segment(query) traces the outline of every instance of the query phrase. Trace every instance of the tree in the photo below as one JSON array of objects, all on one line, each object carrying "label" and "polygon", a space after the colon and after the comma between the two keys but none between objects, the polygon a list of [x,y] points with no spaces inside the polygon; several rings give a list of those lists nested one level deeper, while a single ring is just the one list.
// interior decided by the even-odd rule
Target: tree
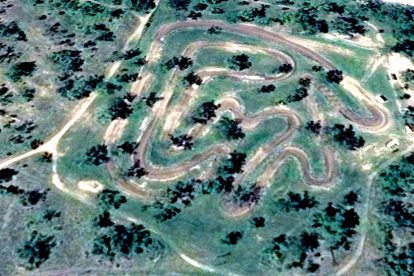
[{"label": "tree", "polygon": [[63,72],[67,73],[69,71],[82,71],[82,66],[84,62],[84,61],[81,56],[81,52],[80,51],[72,50],[62,50],[57,52],[53,52],[51,56],[52,61],[58,65],[59,65]]},{"label": "tree", "polygon": [[312,80],[310,77],[301,77],[299,80],[299,85],[303,86],[304,87],[309,88],[310,84],[311,86]]},{"label": "tree", "polygon": [[323,239],[329,242],[332,253],[340,248],[346,250],[350,250],[351,241],[352,237],[356,234],[355,228],[360,224],[359,217],[354,208],[350,208],[347,206],[337,205],[329,202],[326,208],[321,212],[317,212],[313,217],[313,223],[312,227],[322,229],[317,232],[322,235]]},{"label": "tree", "polygon": [[15,82],[21,80],[22,77],[25,77],[32,76],[34,71],[36,70],[36,62],[34,61],[32,62],[20,62],[13,65],[8,73],[8,76]]},{"label": "tree", "polygon": [[96,255],[101,255],[108,258],[112,261],[120,257],[128,258],[141,254],[151,246],[155,246],[155,241],[152,237],[150,232],[142,225],[138,225],[134,224],[128,225],[115,224],[106,228],[106,231],[96,237],[93,246],[92,253]]},{"label": "tree", "polygon": [[343,79],[343,72],[339,70],[334,69],[327,72],[327,79],[331,82],[339,84]]},{"label": "tree", "polygon": [[126,98],[124,97],[122,98],[118,98],[113,101],[109,109],[109,113],[112,120],[114,120],[118,118],[125,119],[129,117],[132,113],[133,111],[132,102]]},{"label": "tree", "polygon": [[294,211],[298,211],[313,208],[319,204],[319,203],[315,198],[315,197],[309,195],[309,194],[306,190],[303,194],[290,192],[287,194],[287,198],[285,198],[279,199],[276,205],[280,208],[287,212],[291,211],[293,209]]},{"label": "tree", "polygon": [[122,83],[131,83],[137,80],[138,77],[138,73],[133,73],[129,74],[127,73],[123,73],[125,74],[121,74],[116,77],[117,80]]},{"label": "tree", "polygon": [[233,231],[228,234],[223,241],[223,243],[230,245],[235,245],[242,239],[243,235],[241,232],[237,231]]},{"label": "tree", "polygon": [[301,245],[304,247],[305,251],[313,251],[319,247],[320,245],[318,239],[318,234],[314,232],[313,233],[309,233],[305,231],[305,232],[302,233],[300,237],[301,241]]},{"label": "tree", "polygon": [[392,48],[392,50],[396,52],[400,52],[404,53],[409,56],[412,57],[414,56],[414,40],[409,39],[405,39],[401,41],[396,43]]},{"label": "tree", "polygon": [[32,101],[34,99],[36,92],[37,91],[33,88],[26,88],[21,92],[21,96],[28,102]]},{"label": "tree", "polygon": [[[341,227],[347,229],[354,229],[358,224],[359,226],[359,216],[353,208],[351,209],[345,210],[342,215],[343,217],[343,219],[341,223]],[[414,215],[412,218],[412,222],[414,222]]]},{"label": "tree", "polygon": [[102,207],[107,210],[111,209],[112,208],[119,209],[122,205],[126,203],[127,201],[126,197],[120,194],[120,192],[112,190],[107,189],[103,189],[98,195],[98,205]]},{"label": "tree", "polygon": [[249,60],[249,56],[246,55],[246,54],[242,54],[240,55],[236,55],[234,56],[229,60],[230,64],[230,68],[234,70],[237,70],[241,71],[249,68],[253,65],[252,64]]},{"label": "tree", "polygon": [[189,206],[196,195],[196,186],[200,185],[203,183],[199,180],[194,179],[187,182],[183,182],[179,181],[173,188],[168,188],[167,192],[166,190],[166,195],[168,199],[169,203],[174,204],[178,203],[182,203],[185,206]]},{"label": "tree", "polygon": [[139,12],[143,12],[148,13],[149,11],[150,10],[155,8],[156,6],[154,0],[129,0],[131,1],[132,9]]},{"label": "tree", "polygon": [[70,79],[65,76],[61,78],[62,84],[58,87],[57,92],[64,97],[71,100],[78,100],[87,97],[94,91],[96,87],[102,83],[104,79],[104,75],[92,75],[88,76],[79,76],[81,77],[72,76]]},{"label": "tree", "polygon": [[96,166],[103,164],[109,161],[110,159],[108,155],[108,151],[106,145],[103,144],[101,145],[94,146],[88,150],[87,155],[87,163],[92,164]]},{"label": "tree", "polygon": [[43,201],[46,199],[47,191],[43,192],[37,191],[38,190],[33,190],[31,191],[27,191],[23,192],[20,198],[20,200],[23,206],[34,205],[36,205],[39,201]]},{"label": "tree", "polygon": [[408,69],[401,74],[402,79],[406,85],[410,86],[414,86],[414,70],[410,69]]},{"label": "tree", "polygon": [[210,34],[217,34],[221,33],[222,30],[223,29],[217,26],[213,26],[211,27],[206,31]]},{"label": "tree", "polygon": [[259,90],[260,93],[269,93],[275,91],[275,89],[276,87],[272,84],[268,85],[263,85]]},{"label": "tree", "polygon": [[365,34],[367,30],[364,25],[364,24],[360,18],[349,16],[338,16],[336,21],[334,21],[334,26],[335,30],[341,33],[348,35],[352,37],[353,35],[358,34],[364,35]]},{"label": "tree", "polygon": [[14,176],[18,174],[18,171],[17,171],[13,169],[7,168],[3,168],[5,169],[0,169],[0,183],[7,182],[11,181],[13,177]]},{"label": "tree", "polygon": [[100,214],[96,220],[96,223],[98,226],[103,228],[113,226],[111,225],[115,225],[114,224],[111,219],[110,217],[110,213],[107,211],[105,211],[101,214]]},{"label": "tree", "polygon": [[253,185],[249,187],[247,186],[243,186],[239,185],[236,187],[232,189],[231,194],[233,203],[241,207],[247,206],[251,206],[257,203],[260,199],[262,195],[263,188],[255,184],[253,184]]},{"label": "tree", "polygon": [[145,100],[145,104],[149,107],[153,107],[155,103],[159,101],[165,99],[162,97],[157,97],[155,92],[151,92],[148,97],[144,97],[141,99]]},{"label": "tree", "polygon": [[177,66],[180,70],[184,70],[192,66],[193,62],[191,58],[183,56],[179,57],[174,57],[169,60],[165,65],[168,70],[169,70]]},{"label": "tree", "polygon": [[314,65],[316,66],[312,66],[312,71],[317,72],[319,72],[323,70],[323,67],[322,66],[318,66]]},{"label": "tree", "polygon": [[354,130],[352,125],[349,125],[347,129],[345,126],[340,124],[334,124],[336,125],[332,128],[328,128],[330,133],[337,142],[343,145],[350,150],[356,150],[359,148],[363,147],[365,143],[365,141],[361,136],[357,136]]},{"label": "tree", "polygon": [[202,79],[197,75],[193,72],[191,72],[184,77],[184,82],[185,82],[187,86],[198,85],[198,86],[202,84]]},{"label": "tree", "polygon": [[14,21],[10,21],[12,22],[6,23],[0,22],[0,29],[1,37],[12,37],[16,39],[18,41],[27,41],[26,36],[26,35],[23,30],[21,30],[17,23]]},{"label": "tree", "polygon": [[192,141],[193,137],[191,135],[185,134],[184,135],[176,136],[170,135],[170,139],[175,146],[178,147],[182,148],[185,150],[191,150],[194,144]]},{"label": "tree", "polygon": [[50,221],[54,219],[54,218],[58,218],[61,217],[61,212],[55,211],[57,210],[49,209],[47,210],[46,210],[43,216],[43,219],[46,221]]},{"label": "tree", "polygon": [[345,203],[350,206],[352,206],[359,201],[359,198],[358,194],[353,191],[349,192],[344,198],[345,198]]},{"label": "tree", "polygon": [[221,176],[221,175],[214,179],[203,183],[202,188],[202,193],[205,194],[218,194],[223,192],[223,191],[227,193],[232,192],[233,188],[234,177],[230,175]]},{"label": "tree", "polygon": [[236,119],[237,120],[232,119],[228,117],[222,117],[218,125],[218,129],[224,134],[227,139],[237,140],[239,139],[243,139],[245,136],[241,127],[240,126],[241,121]]},{"label": "tree", "polygon": [[51,252],[52,254],[52,250],[56,245],[56,241],[54,236],[49,235],[49,236],[41,234],[34,230],[31,234],[30,239],[23,244],[23,246],[18,248],[17,252],[19,257],[25,260],[25,265],[28,269],[32,269],[37,268],[49,259]]},{"label": "tree", "polygon": [[286,74],[291,72],[292,70],[293,72],[293,66],[290,64],[283,64],[279,66],[279,72],[282,73],[286,73]]},{"label": "tree", "polygon": [[252,220],[252,222],[256,228],[260,228],[265,227],[265,218],[261,217],[254,217]]},{"label": "tree", "polygon": [[141,55],[142,53],[142,51],[138,48],[134,49],[129,49],[123,54],[122,54],[121,58],[123,58],[125,60],[130,60]]},{"label": "tree", "polygon": [[306,123],[305,129],[317,135],[321,134],[322,126],[320,121],[314,122],[315,121],[310,121]]},{"label": "tree", "polygon": [[287,98],[287,102],[290,103],[294,102],[298,102],[302,100],[308,96],[309,95],[308,92],[307,88],[301,86],[296,89],[295,94],[291,95],[290,94]]},{"label": "tree", "polygon": [[242,169],[245,164],[246,160],[246,154],[237,151],[233,151],[235,152],[230,153],[230,158],[226,160],[222,168],[226,173],[231,174],[241,173],[243,171]]},{"label": "tree", "polygon": [[168,0],[169,2],[168,1],[169,6],[170,6],[176,9],[177,11],[182,10],[187,10],[189,5],[190,5],[191,1],[192,0]]},{"label": "tree", "polygon": [[203,124],[207,124],[208,121],[213,118],[216,117],[216,111],[220,106],[221,105],[217,105],[212,101],[208,102],[205,102],[199,106],[196,112],[193,116],[192,118],[193,122]]},{"label": "tree", "polygon": [[134,153],[134,151],[138,148],[139,144],[136,142],[131,142],[127,141],[122,144],[118,146],[123,152],[130,154]]},{"label": "tree", "polygon": [[141,178],[142,177],[148,174],[148,173],[144,168],[140,166],[140,162],[139,160],[134,163],[134,165],[130,168],[129,168],[126,174],[129,177]]},{"label": "tree", "polygon": [[414,152],[407,156],[403,157],[396,161],[380,172],[377,181],[380,185],[382,198],[383,200],[377,205],[377,209],[382,237],[380,247],[383,257],[378,259],[388,274],[409,275],[414,271],[414,266],[410,261],[414,256],[414,244],[407,239],[407,233],[414,229],[414,210],[412,202],[412,195],[414,191],[412,184],[414,179]]},{"label": "tree", "polygon": [[198,3],[198,4],[194,6],[194,9],[198,11],[202,11],[207,9],[208,7],[208,5],[204,3]]},{"label": "tree", "polygon": [[403,117],[404,120],[406,124],[412,128],[414,128],[414,106],[408,106],[406,111],[404,112]]},{"label": "tree", "polygon": [[188,18],[190,18],[194,20],[198,20],[197,19],[202,17],[202,13],[201,12],[191,11],[188,16]]}]

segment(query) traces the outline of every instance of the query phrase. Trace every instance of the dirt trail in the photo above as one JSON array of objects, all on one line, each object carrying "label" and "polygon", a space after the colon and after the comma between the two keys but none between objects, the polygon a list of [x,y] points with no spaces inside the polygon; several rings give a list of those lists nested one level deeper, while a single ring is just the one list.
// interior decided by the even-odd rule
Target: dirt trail
[{"label": "dirt trail", "polygon": [[81,102],[76,110],[71,117],[71,118],[62,128],[62,129],[47,142],[40,146],[36,149],[4,161],[0,163],[0,169],[5,168],[15,163],[37,154],[45,152],[53,153],[57,151],[57,147],[60,140],[73,125],[79,120],[96,98],[96,94],[92,94],[86,99]]},{"label": "dirt trail", "polygon": [[346,118],[362,127],[366,130],[373,132],[382,132],[389,128],[391,124],[389,111],[377,102],[374,98],[374,96],[364,89],[357,80],[347,76],[341,83],[341,86],[348,91],[366,107],[373,116],[369,118],[363,118],[357,115],[352,111],[349,108],[343,107],[340,111]]},{"label": "dirt trail", "polygon": [[[95,100],[97,96],[96,92],[93,92],[89,97],[81,101],[75,109],[75,111],[68,122],[62,127],[62,129],[47,142],[35,149],[22,154],[0,162],[0,169],[8,167],[18,162],[34,155],[46,152],[52,153],[53,157],[52,162],[52,168],[53,172],[52,179],[52,183],[60,190],[66,193],[71,194],[83,202],[85,198],[80,194],[76,194],[68,189],[61,180],[57,171],[58,149],[58,145],[61,139],[78,120],[85,114],[89,107]],[[124,49],[126,49],[131,41],[139,39],[143,32],[143,29],[153,13],[154,13],[158,6],[159,0],[155,2],[158,4],[146,17],[140,20],[140,24],[137,29],[126,41]],[[105,78],[108,79],[115,75],[122,63],[120,60],[111,65]]]},{"label": "dirt trail", "polygon": [[[154,133],[159,120],[169,114],[164,123],[164,135],[173,131],[178,125],[186,109],[182,107],[188,106],[197,93],[199,86],[193,86],[186,91],[178,107],[169,107],[179,75],[179,70],[174,68],[171,72],[164,90],[160,96],[165,99],[154,107],[154,111],[139,140],[140,145],[133,157],[135,162],[140,161],[140,165],[148,171],[147,179],[161,181],[174,179],[184,174],[214,156],[226,155],[231,152],[231,147],[226,144],[221,144],[210,147],[206,152],[199,154],[188,160],[181,163],[166,167],[156,167],[147,160],[147,153],[149,149],[150,141]],[[311,50],[276,34],[252,25],[243,24],[239,25],[229,25],[220,21],[187,21],[168,24],[160,27],[148,54],[154,63],[161,55],[162,44],[166,36],[172,32],[192,28],[208,28],[212,26],[219,27],[226,31],[248,36],[254,36],[270,42],[279,43],[290,48],[322,65],[328,70],[335,69],[334,65],[328,60]],[[241,119],[242,128],[253,129],[264,120],[274,116],[281,116],[286,118],[288,122],[288,128],[285,133],[278,135],[268,144],[259,148],[255,155],[246,163],[243,173],[237,176],[234,185],[239,184],[280,145],[290,139],[300,124],[300,119],[293,111],[278,107],[262,111],[252,116],[245,115],[242,106],[236,99],[222,99],[219,114],[225,111],[231,112],[236,118]],[[298,159],[302,167],[305,181],[310,185],[328,190],[337,172],[332,149],[323,148],[325,158],[326,176],[322,179],[318,179],[312,176],[307,154],[302,150],[297,148],[286,148],[268,169],[261,180],[262,185],[267,185],[285,159],[292,156]],[[389,123],[387,119],[389,114],[382,108],[376,105],[375,102],[356,80],[346,77],[342,85],[366,106],[369,111],[373,114],[373,118],[360,118],[344,108],[340,110],[346,117],[363,127],[373,131],[384,131]],[[234,43],[198,41],[187,46],[182,54],[188,57],[193,57],[201,48],[216,47],[236,51],[241,49],[270,54],[286,62],[292,62],[291,58],[284,53],[271,49],[256,47]],[[205,68],[198,72],[204,81],[219,75],[246,81],[265,81],[273,76],[256,76],[243,72],[230,72],[220,68]],[[191,130],[191,134],[198,135],[205,132],[205,126],[197,126]],[[283,79],[289,77],[283,75],[275,77]]]},{"label": "dirt trail", "polygon": [[161,26],[155,38],[154,44],[156,49],[161,49],[161,44],[167,34],[180,30],[195,28],[209,28],[213,26],[219,27],[226,31],[246,36],[259,38],[269,42],[280,44],[292,49],[308,58],[315,61],[324,67],[329,70],[335,69],[335,66],[329,61],[313,51],[301,45],[291,41],[276,33],[268,31],[256,26],[248,24],[230,25],[222,21],[208,20],[204,21],[191,21],[175,22]]},{"label": "dirt trail", "polygon": [[299,162],[302,168],[304,181],[312,186],[328,189],[333,183],[334,178],[336,177],[337,173],[335,162],[335,154],[333,150],[329,148],[324,148],[323,150],[326,170],[324,178],[317,178],[312,175],[311,171],[311,167],[309,163],[308,156],[302,149],[294,147],[287,147],[280,153],[275,161],[269,164],[262,176],[260,177],[258,182],[260,186],[267,186],[270,182],[270,181],[278,171],[281,165],[285,162],[287,158],[291,157],[295,157]]},{"label": "dirt trail", "polygon": [[[168,110],[169,104],[174,92],[174,88],[179,78],[179,70],[174,68],[170,74],[168,83],[161,95],[164,100],[158,105],[154,107],[153,115],[146,129],[140,138],[137,152],[134,156],[135,161],[140,161],[141,166],[147,170],[148,174],[145,178],[152,180],[164,181],[174,179],[184,174],[199,164],[205,161],[212,156],[217,156],[229,154],[232,148],[225,144],[219,144],[211,147],[205,152],[195,156],[190,160],[184,162],[173,166],[160,168],[148,162],[146,157],[149,147],[149,142],[152,137],[159,119],[164,117],[167,113],[172,114],[165,121],[175,127],[185,109],[180,111],[176,109],[170,112]],[[289,117],[293,117],[292,112],[284,109],[277,108],[271,111],[267,110],[262,112],[250,118],[244,115],[239,105],[229,105],[224,107],[235,114],[236,116],[246,120],[246,124],[257,124],[265,118],[277,115]],[[211,47],[233,47],[235,44],[238,49],[242,47],[246,48],[250,47],[233,43],[221,43],[197,42],[189,45],[183,52],[183,56],[192,57],[202,48]],[[254,76],[250,73],[240,72],[226,72],[221,68],[217,70],[204,69],[200,75],[205,79],[223,74],[226,76],[242,80]],[[284,61],[289,62],[294,66],[294,61],[288,56],[276,50],[258,47],[253,51],[262,51]],[[179,105],[181,107],[187,106],[196,93],[198,86],[188,88],[188,90]],[[263,76],[264,80],[268,79],[272,80],[283,79],[291,75],[291,73],[274,76]],[[173,131],[170,127],[164,125],[164,130],[169,131]],[[171,116],[175,116],[172,120]]]},{"label": "dirt trail", "polygon": [[[254,36],[270,42],[281,44],[292,49],[310,59],[320,64],[328,70],[332,70],[336,69],[332,63],[324,57],[309,49],[299,44],[287,39],[282,36],[253,25],[244,24],[236,25],[229,25],[221,21],[209,20],[211,21],[195,21],[176,22],[164,25],[159,30],[155,38],[154,44],[158,44],[158,49],[161,49],[161,43],[170,32],[192,28],[208,28],[212,26],[216,26],[221,28],[226,31],[248,36]],[[369,130],[375,132],[384,131],[389,125],[389,116],[385,109],[381,108],[372,97],[367,97],[368,93],[364,90],[359,82],[351,78],[346,76],[342,86],[345,89],[358,98],[361,94],[365,94],[365,101],[362,102],[372,114],[373,119],[361,118],[345,108],[342,109],[344,115],[346,115],[356,123],[363,127],[369,128]]]},{"label": "dirt trail", "polygon": [[[295,62],[291,57],[280,51],[269,48],[255,47],[248,45],[243,45],[232,42],[214,42],[198,41],[187,46],[182,55],[187,57],[192,58],[202,49],[213,48],[221,48],[229,51],[233,51],[237,52],[242,50],[257,53],[261,53],[273,56],[283,64],[285,63],[295,66]],[[269,81],[273,83],[284,80],[292,75],[293,71],[286,74],[264,75],[260,75],[249,72],[243,72],[229,71],[225,68],[207,67],[195,73],[203,80],[203,83],[217,76],[223,76],[241,81],[260,81],[264,82]],[[182,107],[190,105],[192,101],[196,98],[198,87],[196,86],[186,90],[179,104],[170,112],[164,125],[164,130],[165,134],[172,133],[178,126],[183,114],[186,110]],[[178,80],[176,79],[171,79],[170,85],[167,89],[173,90]],[[174,76],[178,78],[175,74]]]},{"label": "dirt trail", "polygon": [[[139,146],[133,157],[135,161],[140,161],[142,166],[148,171],[147,180],[166,181],[180,177],[214,156],[214,163],[221,156],[229,154],[233,148],[227,144],[220,144],[212,146],[204,152],[194,156],[190,160],[168,167],[156,167],[147,160],[147,153],[156,127],[160,119],[165,117],[180,73],[178,69],[173,69],[170,74],[169,79],[161,96],[165,99],[155,105],[153,114],[148,118],[148,123],[143,128]],[[327,59],[311,50],[282,36],[255,26],[246,24],[232,25],[219,21],[183,21],[161,26],[156,35],[147,57],[151,64],[159,58],[165,36],[176,31],[192,28],[208,28],[215,25],[226,31],[246,36],[253,36],[274,43],[281,44],[320,64],[328,70],[332,70],[336,67]],[[284,133],[276,135],[270,143],[261,147],[251,159],[247,161],[244,172],[237,176],[234,184],[238,185],[281,144],[288,142],[300,125],[300,117],[291,110],[280,107],[275,107],[261,111],[251,116],[246,115],[242,106],[237,100],[223,99],[220,112],[229,111],[233,113],[235,117],[241,119],[242,128],[253,129],[264,120],[276,116],[285,117],[289,126]],[[324,149],[326,172],[326,176],[322,179],[315,178],[312,174],[307,155],[303,150],[297,148],[289,147],[280,152],[275,161],[267,167],[266,171],[260,180],[261,185],[266,186],[282,164],[291,155],[299,160],[302,168],[305,182],[311,185],[328,189],[337,173],[333,152],[329,148]],[[96,95],[94,92],[89,98],[84,100],[69,122],[63,127],[61,131],[45,144],[37,149],[6,161],[0,164],[0,168],[6,167],[20,160],[41,152],[53,152],[53,183],[64,192],[71,193],[61,181],[57,172],[57,146],[62,136],[78,121],[95,99]],[[342,111],[350,119],[364,127],[380,131],[384,130],[388,124],[386,112],[374,104],[372,99],[356,80],[345,78],[343,87],[364,103],[375,116],[372,120],[362,119]],[[214,43],[202,41],[190,44],[183,53],[189,56],[195,55],[199,49],[207,47],[218,47],[229,50],[237,51],[241,49],[261,52],[274,56],[283,62],[294,64],[293,60],[287,55],[275,49],[255,47],[233,43]],[[290,74],[270,76],[261,76],[243,72],[233,72],[225,71],[221,68],[206,68],[198,72],[204,80],[220,75],[244,81],[261,82],[269,80],[275,81],[287,78]],[[133,94],[140,95],[154,77],[142,66],[140,77],[133,87]],[[152,194],[144,188],[137,187],[135,182],[118,182],[120,188],[133,196],[146,197]],[[140,25],[127,41],[125,47],[142,35],[146,23],[150,19],[151,13],[142,18]],[[188,106],[199,86],[194,86],[188,90],[180,106]],[[116,62],[110,69],[107,77],[113,76],[122,63]],[[118,135],[121,130],[112,132],[109,128],[108,141]],[[181,110],[174,120],[178,121],[185,110]],[[112,129],[123,129],[117,124],[113,124]]]}]

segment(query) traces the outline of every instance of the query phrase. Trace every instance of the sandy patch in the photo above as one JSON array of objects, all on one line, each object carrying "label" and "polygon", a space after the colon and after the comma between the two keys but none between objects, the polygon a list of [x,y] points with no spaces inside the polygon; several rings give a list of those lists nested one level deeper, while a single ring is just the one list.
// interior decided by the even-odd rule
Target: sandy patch
[{"label": "sandy patch", "polygon": [[414,70],[414,65],[410,59],[398,53],[391,53],[393,54],[389,55],[386,64],[391,74],[398,74],[409,69],[410,69]]},{"label": "sandy patch", "polygon": [[117,119],[113,121],[112,121],[110,125],[108,127],[105,133],[104,138],[104,143],[107,144],[112,144],[114,143],[121,137],[124,130],[129,120],[125,119]]},{"label": "sandy patch", "polygon": [[228,43],[224,43],[222,47],[227,51],[232,52],[249,52],[255,54],[265,54],[267,53],[263,50],[257,48],[259,47],[255,46],[243,45],[235,43],[227,42]]},{"label": "sandy patch", "polygon": [[359,35],[355,35],[353,39],[350,39],[347,35],[337,34],[322,34],[321,36],[326,39],[334,41],[341,41],[345,43],[349,44],[353,46],[371,49],[377,47],[378,45],[370,38],[365,36]]},{"label": "sandy patch", "polygon": [[148,23],[153,13],[154,13],[158,6],[160,0],[156,0],[155,2],[156,8],[155,8],[149,13],[145,15],[138,17],[139,22],[138,25],[135,30],[128,38],[125,44],[124,49],[126,49],[128,48],[130,43],[140,39],[143,33],[147,23]]},{"label": "sandy patch", "polygon": [[115,62],[110,68],[109,67],[108,73],[106,78],[108,79],[110,78],[116,73],[120,66],[122,62],[120,61]]},{"label": "sandy patch", "polygon": [[[404,84],[401,79],[400,74],[408,69],[414,70],[414,65],[410,59],[400,54],[396,53],[392,53],[391,55],[388,55],[388,59],[385,63],[385,65],[389,74],[390,75],[394,74],[397,76],[397,80],[395,80],[391,77],[390,76],[391,83],[393,83],[400,87],[404,87]],[[404,103],[408,105],[413,105],[414,103],[414,90],[411,88],[405,90],[406,93],[411,94],[411,98],[407,101]],[[399,101],[397,101],[397,103],[400,109],[402,109],[401,105]]]},{"label": "sandy patch", "polygon": [[93,193],[98,193],[104,189],[104,186],[100,183],[97,181],[82,181],[78,182],[78,188],[81,190]]},{"label": "sandy patch", "polygon": [[172,112],[168,115],[164,125],[164,127],[163,129],[165,133],[170,133],[176,129],[179,125],[180,124],[179,120],[181,117],[183,110],[182,108],[182,111],[176,111],[178,110],[170,111]]},{"label": "sandy patch", "polygon": [[414,4],[413,0],[382,0],[385,2],[399,4],[409,5],[414,6]]},{"label": "sandy patch", "polygon": [[361,101],[362,100],[367,100],[371,102],[374,102],[373,96],[361,86],[359,82],[355,79],[348,76],[345,76],[343,80],[340,84],[344,89],[350,92],[356,98]]},{"label": "sandy patch", "polygon": [[131,90],[132,95],[136,96],[140,96],[145,89],[147,88],[151,81],[153,76],[149,73],[144,73],[143,75],[138,77],[137,79],[133,84]]},{"label": "sandy patch", "polygon": [[320,42],[297,37],[289,36],[288,39],[294,42],[304,46],[313,50],[318,51],[322,53],[327,50],[347,56],[353,56],[354,54],[352,51],[325,43]]}]

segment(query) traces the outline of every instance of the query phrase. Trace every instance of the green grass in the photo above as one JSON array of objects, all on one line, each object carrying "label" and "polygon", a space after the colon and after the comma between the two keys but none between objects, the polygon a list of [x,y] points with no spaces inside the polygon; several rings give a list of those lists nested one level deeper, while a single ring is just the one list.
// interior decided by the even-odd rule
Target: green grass
[{"label": "green grass", "polygon": [[232,65],[231,61],[232,57],[237,55],[244,54],[249,55],[249,60],[253,65],[245,71],[251,72],[253,74],[263,74],[267,75],[272,74],[276,71],[281,64],[279,60],[272,56],[265,54],[260,53],[260,54],[253,53],[246,51],[228,52],[220,49],[214,48],[207,48],[209,49],[200,50],[197,54],[195,61],[196,65],[195,68],[200,67],[202,68],[207,67],[218,67],[230,69]]}]

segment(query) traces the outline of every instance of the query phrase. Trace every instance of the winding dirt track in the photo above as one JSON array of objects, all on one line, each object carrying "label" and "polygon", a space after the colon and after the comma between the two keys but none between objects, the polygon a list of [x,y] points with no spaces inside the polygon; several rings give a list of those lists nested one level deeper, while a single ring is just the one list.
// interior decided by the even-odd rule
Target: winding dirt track
[{"label": "winding dirt track", "polygon": [[[149,117],[149,122],[139,139],[139,146],[133,156],[134,162],[138,162],[149,173],[143,179],[162,181],[172,180],[185,174],[210,158],[229,154],[233,150],[229,144],[223,144],[213,145],[204,152],[194,156],[189,160],[167,167],[156,167],[147,158],[151,140],[160,121],[167,114],[173,114],[175,118],[165,121],[164,134],[171,133],[175,128],[186,108],[197,94],[198,86],[190,87],[185,93],[178,107],[170,108],[170,102],[181,73],[175,67],[171,72],[161,96],[165,99],[155,105],[153,114]],[[263,121],[276,116],[286,118],[288,127],[284,133],[276,135],[272,141],[258,149],[254,156],[245,164],[243,173],[237,175],[234,184],[239,185],[249,175],[271,154],[282,144],[290,140],[300,125],[300,118],[295,112],[284,107],[272,107],[251,116],[245,114],[242,106],[237,99],[227,97],[221,100],[219,114],[228,111],[241,120],[242,127],[247,130],[254,129]],[[159,28],[147,57],[151,63],[156,62],[162,50],[162,43],[167,35],[177,31],[193,28],[209,28],[213,26],[220,27],[225,31],[251,37],[252,36],[270,42],[281,44],[299,53],[330,70],[335,70],[334,65],[327,59],[307,48],[286,39],[279,35],[251,25],[229,25],[220,21],[187,21],[168,24]],[[291,156],[298,160],[302,168],[304,181],[309,185],[327,189],[333,185],[337,172],[334,152],[328,148],[323,149],[326,169],[324,178],[318,178],[313,176],[306,153],[302,149],[291,147],[280,151],[277,158],[266,167],[264,173],[258,180],[258,185],[263,186],[269,185],[270,181],[287,158]],[[282,80],[288,78],[289,74],[270,76],[258,76],[250,73],[240,72],[229,72],[222,68],[206,68],[196,73],[202,77],[203,82],[218,75],[234,78],[241,81],[260,82]],[[364,99],[363,103],[373,115],[371,119],[361,118],[352,113],[341,110],[345,116],[362,127],[373,128],[385,125],[388,119],[386,114],[369,99]],[[221,48],[231,50],[229,43],[200,41],[191,44],[185,48],[182,54],[188,57],[193,57],[201,48]],[[275,57],[284,63],[290,63],[294,65],[293,59],[282,52],[269,48],[254,47],[246,50],[263,52]],[[120,188],[132,195],[142,198],[144,192],[132,182],[127,183],[119,182]],[[200,134],[205,126],[196,126],[192,133]],[[141,90],[134,93],[140,94]],[[251,47],[244,44],[243,47]],[[141,87],[147,86],[144,83]],[[146,72],[144,68],[141,72]]]},{"label": "winding dirt track", "polygon": [[[148,172],[146,179],[162,181],[173,179],[184,174],[192,168],[213,156],[220,156],[229,154],[232,150],[230,146],[226,144],[220,144],[212,146],[204,153],[194,156],[191,160],[169,167],[160,168],[155,166],[148,162],[146,157],[150,143],[149,142],[153,136],[156,125],[159,119],[169,112],[168,107],[170,101],[175,87],[180,77],[179,70],[173,69],[170,75],[168,83],[162,94],[164,99],[161,105],[155,107],[154,116],[140,139],[140,145],[134,157],[135,161],[140,161],[141,166],[145,168]],[[246,119],[246,124],[250,124],[259,122],[264,119],[273,116],[292,116],[290,112],[286,112],[284,109],[276,108],[262,112],[250,118],[243,115],[240,105],[232,103],[223,103],[221,111],[228,110],[234,113],[238,118]],[[205,81],[218,75],[222,75],[240,80],[251,79],[257,79],[257,75],[252,75],[251,73],[237,72],[228,72],[225,70],[215,70],[203,69],[200,74]],[[183,52],[183,56],[192,57],[201,49],[206,48],[230,47],[235,44],[223,43],[198,42],[190,44]],[[269,54],[283,62],[288,62],[294,65],[293,59],[278,50],[257,47],[253,50]],[[188,89],[178,107],[188,106],[191,100],[197,94],[198,86]],[[291,75],[291,73],[268,76],[261,76],[259,80],[264,80],[275,81],[284,79]],[[173,111],[172,114],[178,114],[176,120],[180,119],[181,115],[184,110],[181,108],[181,112]],[[169,125],[173,126],[176,124],[167,120]],[[174,129],[169,129],[165,133],[171,132]]]}]

